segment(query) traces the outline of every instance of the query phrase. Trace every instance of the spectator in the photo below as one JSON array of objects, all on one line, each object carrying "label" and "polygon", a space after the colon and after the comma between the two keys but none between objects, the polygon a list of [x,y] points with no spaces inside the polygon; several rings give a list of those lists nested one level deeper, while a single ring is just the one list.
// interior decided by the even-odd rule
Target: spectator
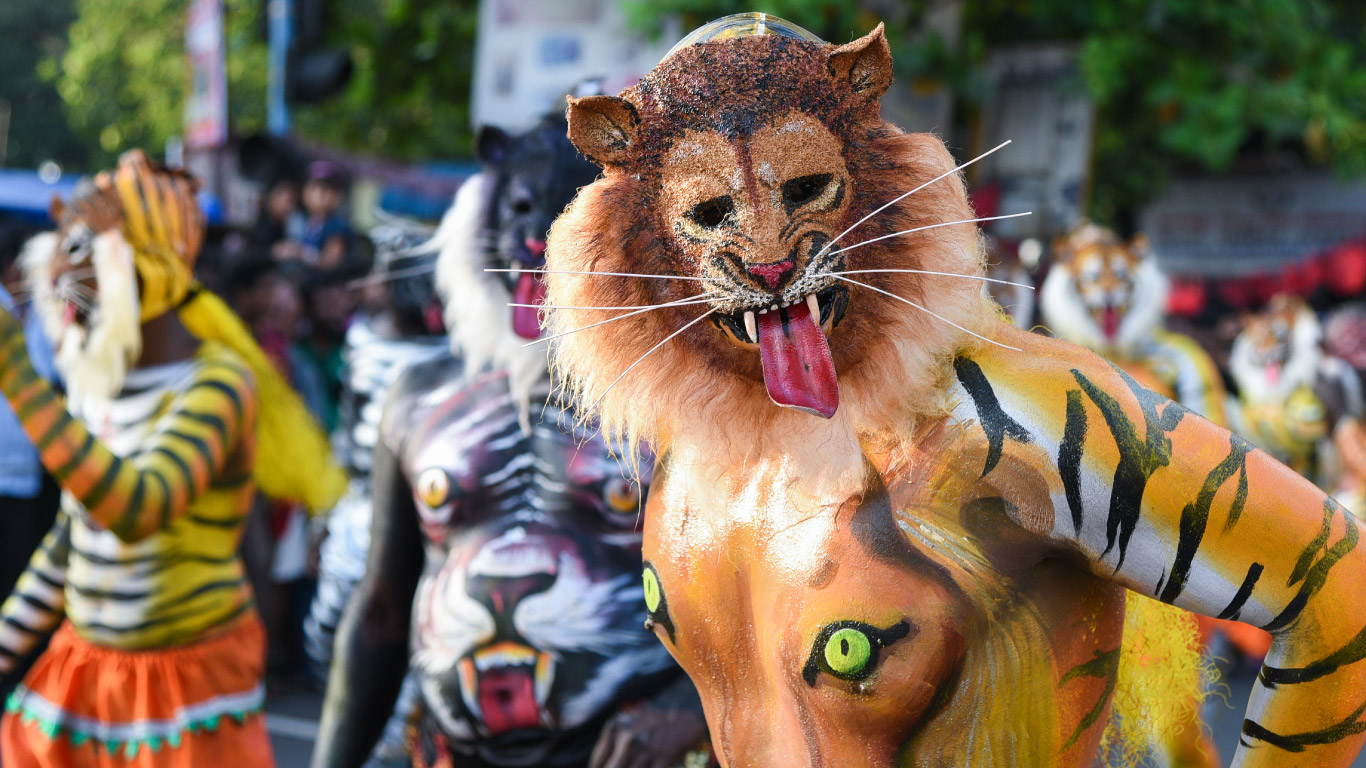
[{"label": "spectator", "polygon": [[303,213],[297,213],[290,219],[286,228],[287,240],[276,245],[272,252],[278,260],[299,262],[308,267],[326,271],[347,266],[350,249],[351,229],[342,212],[345,195],[345,179],[339,167],[327,161],[317,161],[310,165],[302,196]]},{"label": "spectator", "polygon": [[300,193],[298,184],[293,178],[283,177],[274,182],[268,189],[262,201],[257,221],[252,232],[252,242],[258,248],[264,250],[273,250],[276,245],[287,239],[287,229],[292,218],[300,215],[299,208]]}]

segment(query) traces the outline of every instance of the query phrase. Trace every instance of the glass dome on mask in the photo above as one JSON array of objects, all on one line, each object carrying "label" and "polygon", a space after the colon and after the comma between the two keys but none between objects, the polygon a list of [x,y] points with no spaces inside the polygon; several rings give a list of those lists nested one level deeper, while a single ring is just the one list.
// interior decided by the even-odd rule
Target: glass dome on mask
[{"label": "glass dome on mask", "polygon": [[694,30],[677,43],[663,58],[667,59],[678,50],[699,43],[711,41],[762,35],[773,35],[795,39],[815,44],[823,44],[825,41],[808,31],[790,22],[769,14],[758,12],[750,12],[726,16],[708,23]]}]

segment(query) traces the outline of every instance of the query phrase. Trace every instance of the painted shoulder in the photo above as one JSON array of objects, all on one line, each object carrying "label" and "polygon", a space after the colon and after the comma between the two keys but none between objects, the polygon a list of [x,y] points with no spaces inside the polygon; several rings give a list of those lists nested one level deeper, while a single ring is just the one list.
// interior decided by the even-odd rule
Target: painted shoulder
[{"label": "painted shoulder", "polygon": [[[1003,322],[985,335],[1011,348],[984,344],[959,356],[955,361],[956,389],[978,403],[984,399],[1009,400],[1019,408],[1041,414],[1056,410],[1059,420],[1065,416],[1066,392],[1077,389],[1081,377],[1104,387],[1123,386],[1121,375],[1117,369],[1103,358],[1081,346],[1065,340],[1024,331]],[[952,405],[956,413],[964,408],[960,397]]]}]

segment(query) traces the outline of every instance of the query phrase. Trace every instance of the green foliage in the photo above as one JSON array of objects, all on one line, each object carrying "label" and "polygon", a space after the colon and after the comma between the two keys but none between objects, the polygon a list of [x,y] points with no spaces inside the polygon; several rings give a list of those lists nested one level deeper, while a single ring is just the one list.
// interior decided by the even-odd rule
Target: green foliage
[{"label": "green foliage", "polygon": [[799,24],[834,42],[846,41],[884,19],[901,76],[931,77],[952,86],[966,110],[978,109],[990,95],[982,69],[990,52],[1004,45],[1037,41],[1076,41],[1082,78],[1099,111],[1091,213],[1104,220],[1123,219],[1159,193],[1170,174],[1191,170],[1226,172],[1241,155],[1291,150],[1309,163],[1329,166],[1344,174],[1366,174],[1366,4],[1317,0],[1092,0],[962,0],[962,37],[952,44],[917,31],[931,0],[900,4],[883,0],[842,3],[813,0],[772,0],[753,4],[728,0],[627,0],[633,22],[645,29],[655,28],[664,13],[682,12],[686,30],[717,16],[747,10],[765,10]]},{"label": "green foliage", "polygon": [[[367,151],[410,160],[469,155],[471,143],[468,107],[478,0],[338,0],[328,4],[327,33],[332,45],[350,49],[356,74],[344,93],[324,103],[293,107],[296,132],[302,137],[352,151]],[[71,124],[95,152],[95,165],[108,163],[120,152],[133,146],[159,152],[169,137],[183,133],[183,109],[189,78],[184,48],[184,24],[188,0],[138,0],[134,2],[75,0],[77,17],[69,32],[69,50],[52,69]],[[262,36],[266,0],[225,0],[229,113],[235,133],[247,134],[264,126],[268,47]]]},{"label": "green foliage", "polygon": [[473,52],[477,21],[477,0],[340,0],[329,5],[329,37],[334,45],[348,46],[357,70],[345,94],[322,104],[296,109],[296,126],[300,134],[342,148],[370,151],[401,159],[418,160],[470,155],[472,144],[469,110],[470,85],[473,74]]},{"label": "green foliage", "polygon": [[[185,0],[143,0],[113,3],[103,0],[76,0],[77,16],[69,31],[69,48],[53,71],[72,126],[96,151],[96,165],[108,164],[122,151],[136,146],[157,153],[171,136],[183,134],[184,106],[190,77],[184,49]],[[266,70],[265,45],[258,37],[260,3],[255,0],[225,0],[229,112],[238,130],[254,130],[263,124]]]},{"label": "green foliage", "polygon": [[66,31],[75,15],[74,3],[70,0],[4,0],[0,5],[0,91],[0,111],[8,104],[10,115],[6,164],[15,167],[32,168],[47,160],[54,160],[66,168],[84,168],[90,159],[83,144],[68,126],[61,98],[55,88],[40,75],[40,68],[53,69],[52,61],[66,48]]}]

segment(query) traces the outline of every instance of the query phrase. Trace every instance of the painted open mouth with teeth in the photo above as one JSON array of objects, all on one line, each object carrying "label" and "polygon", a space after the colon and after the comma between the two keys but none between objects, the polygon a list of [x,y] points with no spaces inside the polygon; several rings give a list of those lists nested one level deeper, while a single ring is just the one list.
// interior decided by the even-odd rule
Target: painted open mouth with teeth
[{"label": "painted open mouth with teeth", "polygon": [[502,641],[475,651],[457,663],[462,700],[476,722],[480,722],[490,736],[521,729],[554,728],[554,718],[545,707],[554,680],[555,660],[549,654],[516,642]]},{"label": "painted open mouth with teeth", "polygon": [[848,304],[848,290],[839,286],[832,286],[805,296],[804,301],[776,304],[763,308],[745,309],[713,316],[713,324],[732,340],[743,345],[758,345],[767,391],[775,404],[831,419],[838,407],[838,382],[826,336],[842,319]]}]

